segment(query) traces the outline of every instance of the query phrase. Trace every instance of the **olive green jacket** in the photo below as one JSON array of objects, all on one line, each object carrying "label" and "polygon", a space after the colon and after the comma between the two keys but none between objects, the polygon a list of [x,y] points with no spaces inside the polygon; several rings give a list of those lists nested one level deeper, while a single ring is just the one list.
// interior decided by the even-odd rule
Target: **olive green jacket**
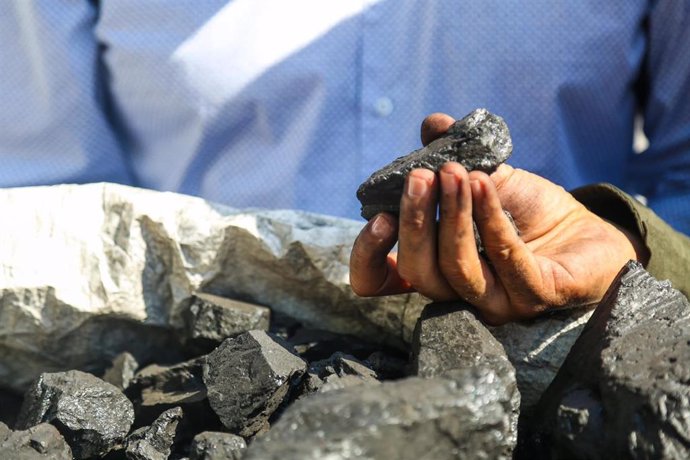
[{"label": "olive green jacket", "polygon": [[690,238],[672,228],[652,211],[637,200],[612,185],[606,184],[596,184],[576,189],[570,193],[594,213],[640,236],[651,254],[646,269],[651,275],[660,280],[670,280],[674,288],[684,293],[686,297],[690,298]]}]

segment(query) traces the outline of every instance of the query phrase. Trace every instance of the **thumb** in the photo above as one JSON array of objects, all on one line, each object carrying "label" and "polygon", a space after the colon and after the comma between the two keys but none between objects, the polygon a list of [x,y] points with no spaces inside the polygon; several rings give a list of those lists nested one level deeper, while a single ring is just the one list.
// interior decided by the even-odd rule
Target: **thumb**
[{"label": "thumb", "polygon": [[426,145],[445,134],[450,127],[455,121],[455,119],[447,114],[439,113],[435,113],[426,117],[423,121],[421,127],[421,140],[423,145]]}]

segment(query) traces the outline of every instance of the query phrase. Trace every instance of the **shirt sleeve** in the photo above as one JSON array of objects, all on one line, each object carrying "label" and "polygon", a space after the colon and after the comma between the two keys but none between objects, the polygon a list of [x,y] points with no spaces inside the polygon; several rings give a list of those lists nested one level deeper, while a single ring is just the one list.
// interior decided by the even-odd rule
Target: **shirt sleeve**
[{"label": "shirt sleeve", "polygon": [[629,195],[609,184],[596,184],[579,188],[571,192],[576,199],[586,206],[589,210],[603,218],[615,223],[641,237],[650,253],[650,258],[646,267],[647,271],[659,280],[670,280],[674,288],[682,292],[686,297],[690,298],[690,277],[688,273],[690,269],[690,237],[676,231],[650,209]]},{"label": "shirt sleeve", "polygon": [[647,54],[639,81],[640,109],[644,119],[644,130],[649,142],[648,150],[632,158],[629,174],[630,184],[627,188],[643,195],[648,199],[648,205],[662,218],[678,230],[690,235],[690,97],[690,2],[673,0],[652,0],[650,12],[644,25],[647,30]]}]

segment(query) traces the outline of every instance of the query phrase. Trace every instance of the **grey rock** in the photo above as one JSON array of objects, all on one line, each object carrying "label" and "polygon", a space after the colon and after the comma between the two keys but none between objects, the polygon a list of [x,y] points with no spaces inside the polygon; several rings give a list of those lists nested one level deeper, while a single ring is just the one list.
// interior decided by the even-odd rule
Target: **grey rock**
[{"label": "grey rock", "polygon": [[70,371],[61,373],[43,373],[26,394],[17,425],[21,430],[45,422],[55,425],[61,432],[71,447],[75,458],[88,458],[106,453],[123,441],[133,423],[134,415],[132,404],[118,388],[92,375],[78,371]]},{"label": "grey rock", "polygon": [[139,366],[139,365],[135,357],[130,352],[124,352],[115,357],[110,368],[108,368],[103,376],[103,380],[113,385],[122,390],[124,390],[128,387],[136,372]]},{"label": "grey rock", "polygon": [[154,422],[151,426],[138,429],[129,435],[126,442],[126,455],[129,460],[167,460],[170,455],[172,446],[177,433],[178,426],[183,416],[183,412],[180,406],[163,412]]},{"label": "grey rock", "polygon": [[241,460],[247,446],[246,443],[242,437],[230,433],[218,432],[203,432],[194,437],[190,450],[190,460]]},{"label": "grey rock", "polygon": [[215,350],[207,356],[203,369],[203,380],[207,388],[210,405],[228,430],[245,437],[253,435],[268,426],[268,421],[272,414],[288,397],[291,389],[298,383],[307,366],[305,361],[288,349],[288,345],[281,340],[263,331],[251,331],[225,341]]},{"label": "grey rock", "polygon": [[446,375],[427,379],[413,377],[397,381],[385,382],[377,386],[355,387],[317,394],[301,399],[288,408],[267,434],[258,438],[250,446],[244,459],[343,459],[352,458],[375,459],[402,459],[510,458],[516,437],[514,409],[519,399],[512,366],[504,360],[494,362],[486,360],[470,368],[452,371]]},{"label": "grey rock", "polygon": [[268,330],[270,319],[270,309],[266,307],[236,300],[225,298],[210,294],[197,293],[193,296],[191,305],[185,315],[186,330],[188,339],[206,341],[217,345],[226,339],[251,330]]},{"label": "grey rock", "polygon": [[508,128],[502,118],[491,113],[484,109],[477,109],[452,125],[444,136],[433,141],[426,146],[396,160],[372,174],[358,189],[357,196],[362,205],[362,217],[369,219],[379,212],[391,212],[395,214],[399,213],[399,204],[405,179],[411,169],[424,168],[436,171],[445,163],[451,161],[459,162],[468,170],[480,170],[489,173],[508,159],[512,152],[512,142]]},{"label": "grey rock", "polygon": [[542,398],[535,414],[528,439],[535,441],[521,448],[525,456],[548,455],[559,458],[690,458],[690,365],[690,302],[667,282],[657,281],[637,263],[631,261],[623,269],[593,314],[555,379]]},{"label": "grey rock", "polygon": [[416,328],[412,345],[411,373],[421,377],[432,377],[454,369],[460,369],[472,366],[492,356],[508,360],[504,348],[494,337],[473,311],[470,305],[460,302],[430,303],[423,311]]},{"label": "grey rock", "polygon": [[11,431],[7,425],[2,422],[0,422],[0,442],[4,441],[11,432]]},{"label": "grey rock", "polygon": [[35,460],[40,459],[63,460],[72,460],[72,452],[65,440],[56,427],[50,424],[42,423],[23,431],[16,431],[12,432],[8,430],[3,434],[2,424],[0,424],[0,453],[3,459],[20,460]]}]

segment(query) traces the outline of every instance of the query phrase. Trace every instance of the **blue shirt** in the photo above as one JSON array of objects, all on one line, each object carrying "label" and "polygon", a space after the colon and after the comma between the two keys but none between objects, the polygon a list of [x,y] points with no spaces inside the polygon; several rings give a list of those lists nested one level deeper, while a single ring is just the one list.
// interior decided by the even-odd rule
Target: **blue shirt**
[{"label": "blue shirt", "polygon": [[[426,114],[443,111],[459,118],[477,107],[485,107],[508,120],[515,146],[511,163],[551,179],[568,189],[594,182],[610,182],[631,193],[644,195],[655,212],[679,229],[690,234],[690,1],[684,0],[479,1],[349,0],[120,0],[116,1],[8,0],[0,3],[0,186],[74,182],[111,181],[196,195],[237,207],[298,208],[341,216],[358,217],[355,189],[370,173],[394,158],[419,147],[419,124]],[[642,154],[634,153],[632,128],[639,113],[650,145]]]}]

